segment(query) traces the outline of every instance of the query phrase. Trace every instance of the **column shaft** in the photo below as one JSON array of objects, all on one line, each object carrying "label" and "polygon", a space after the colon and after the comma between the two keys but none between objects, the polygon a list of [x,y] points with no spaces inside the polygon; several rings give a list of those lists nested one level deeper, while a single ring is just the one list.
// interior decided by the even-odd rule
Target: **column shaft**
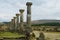
[{"label": "column shaft", "polygon": [[20,26],[23,27],[23,14],[21,12],[20,19]]},{"label": "column shaft", "polygon": [[27,6],[27,27],[31,27],[31,6]]},{"label": "column shaft", "polygon": [[20,29],[21,31],[19,32],[23,33],[24,29],[23,20],[23,14],[24,10],[22,9],[19,10],[20,14]]},{"label": "column shaft", "polygon": [[17,18],[16,26],[16,30],[18,30],[19,24],[19,14],[16,14]]},{"label": "column shaft", "polygon": [[14,24],[12,23],[14,23],[12,18],[11,22],[10,27],[11,32],[14,28],[13,26]]},{"label": "column shaft", "polygon": [[26,3],[27,7],[27,27],[31,27],[31,7],[32,3],[30,2],[28,2]]},{"label": "column shaft", "polygon": [[14,30],[15,32],[16,24],[16,17],[14,17]]}]

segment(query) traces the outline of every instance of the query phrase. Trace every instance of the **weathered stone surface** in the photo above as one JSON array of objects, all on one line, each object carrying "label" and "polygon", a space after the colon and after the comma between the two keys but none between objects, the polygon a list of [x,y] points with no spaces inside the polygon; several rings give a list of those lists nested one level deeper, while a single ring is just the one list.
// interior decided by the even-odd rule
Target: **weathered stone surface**
[{"label": "weathered stone surface", "polygon": [[13,25],[14,22],[12,18],[11,20],[10,25],[10,31],[13,31],[14,28]]},{"label": "weathered stone surface", "polygon": [[29,32],[33,31],[31,29],[31,7],[32,3],[30,2],[28,2],[26,3],[27,7],[27,26],[26,28]]},{"label": "weathered stone surface", "polygon": [[14,24],[13,28],[14,26],[14,30],[15,32],[16,22],[16,17],[12,17],[14,18],[13,22],[14,20],[13,26]]},{"label": "weathered stone surface", "polygon": [[27,7],[27,27],[31,27],[31,7],[32,3],[30,2],[28,2],[26,3]]},{"label": "weathered stone surface", "polygon": [[16,28],[15,26],[16,31],[18,31],[19,23],[19,15],[21,14],[16,14],[17,21],[16,24]]},{"label": "weathered stone surface", "polygon": [[26,30],[25,37],[26,35],[26,40],[29,40],[30,38],[30,33],[27,31]]},{"label": "weathered stone surface", "polygon": [[43,32],[41,32],[39,38],[39,40],[45,40],[45,34],[44,36]]},{"label": "weathered stone surface", "polygon": [[24,9],[21,9],[19,10],[20,14],[20,32],[23,33],[23,28],[24,30],[23,23],[23,15]]}]

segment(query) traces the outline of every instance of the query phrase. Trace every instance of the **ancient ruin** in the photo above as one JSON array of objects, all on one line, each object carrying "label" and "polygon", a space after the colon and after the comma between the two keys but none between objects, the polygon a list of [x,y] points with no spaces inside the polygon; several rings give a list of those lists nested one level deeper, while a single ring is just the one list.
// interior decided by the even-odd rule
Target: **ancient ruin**
[{"label": "ancient ruin", "polygon": [[19,23],[19,15],[21,14],[16,14],[16,18],[17,22],[16,23],[16,28],[15,26],[16,30],[17,31],[18,31]]},{"label": "ancient ruin", "polygon": [[13,19],[13,25],[14,29],[13,29],[15,32],[16,28],[15,30],[16,24],[16,17],[13,17],[14,21]]},{"label": "ancient ruin", "polygon": [[20,14],[20,26],[23,31],[23,15],[24,9],[21,9],[19,10]]},{"label": "ancient ruin", "polygon": [[[60,32],[60,28],[59,27],[60,24],[58,25],[58,23],[57,24],[58,26],[52,26],[50,24],[47,26],[46,23],[43,25],[43,24],[39,24],[40,23],[38,19],[38,23],[36,23],[35,21],[31,21],[31,6],[32,6],[32,2],[27,2],[26,5],[27,6],[27,11],[26,12],[27,12],[27,16],[26,16],[26,22],[24,22],[24,18],[23,15],[24,15],[24,11],[25,11],[25,9],[19,9],[19,13],[16,14],[15,17],[13,17],[13,19],[11,19],[10,23],[9,23],[9,28],[8,29],[6,28],[8,31],[9,34],[6,34],[7,36],[6,38],[5,35],[4,36],[2,36],[3,38],[0,38],[0,40],[12,40],[13,39],[13,40],[48,40],[49,39],[50,40],[50,38],[52,38],[55,37],[56,38],[54,35],[56,35],[56,34],[54,34],[55,32]],[[0,31],[1,29],[4,29],[4,30],[1,30],[7,33],[6,31],[4,31],[5,29],[4,27],[0,27]],[[49,33],[49,32],[54,32],[54,33],[52,33],[53,34],[53,37],[51,37],[49,38],[48,36],[50,36],[51,35],[52,36],[51,33]],[[58,38],[54,40],[58,40]],[[41,23],[44,23],[41,21]],[[11,34],[14,36],[11,36]],[[10,36],[8,37],[8,35]],[[46,20],[45,21],[43,20],[45,22]],[[1,36],[2,34],[0,35]],[[46,34],[48,34],[46,35]],[[49,34],[51,34],[49,35]],[[59,22],[59,21],[58,21]],[[48,24],[48,23],[47,23]],[[53,24],[54,25],[54,24]],[[1,26],[1,25],[0,25]],[[50,25],[50,26],[49,25]],[[47,32],[48,32],[48,33]],[[59,33],[58,33],[59,34]],[[9,34],[10,34],[10,35]],[[59,37],[60,37],[60,36]],[[11,37],[11,38],[10,38]]]}]

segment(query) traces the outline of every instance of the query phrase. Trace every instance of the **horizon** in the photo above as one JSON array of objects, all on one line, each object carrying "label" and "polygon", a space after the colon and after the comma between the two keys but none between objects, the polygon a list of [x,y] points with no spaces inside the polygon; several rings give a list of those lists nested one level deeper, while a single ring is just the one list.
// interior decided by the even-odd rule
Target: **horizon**
[{"label": "horizon", "polygon": [[[33,21],[47,21],[45,20],[50,21],[60,21],[60,20],[50,19],[42,19],[40,20],[30,20]],[[0,22],[0,23],[7,22],[11,22],[9,21],[2,21],[4,22]],[[22,21],[25,22],[27,21]]]}]

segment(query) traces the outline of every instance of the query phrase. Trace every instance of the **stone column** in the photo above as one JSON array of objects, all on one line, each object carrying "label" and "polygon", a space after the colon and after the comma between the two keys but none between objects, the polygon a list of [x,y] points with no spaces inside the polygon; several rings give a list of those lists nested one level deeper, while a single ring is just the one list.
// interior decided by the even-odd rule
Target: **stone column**
[{"label": "stone column", "polygon": [[26,3],[27,7],[27,27],[31,27],[31,7],[32,3],[30,2],[28,2]]},{"label": "stone column", "polygon": [[29,29],[28,30],[32,28],[30,28],[31,26],[31,7],[32,3],[30,2],[28,2],[26,3],[27,7],[27,26]]},{"label": "stone column", "polygon": [[24,9],[21,9],[19,10],[20,14],[20,26],[23,31],[23,15]]},{"label": "stone column", "polygon": [[14,20],[14,30],[15,32],[16,22],[16,18],[15,16],[13,22]]},{"label": "stone column", "polygon": [[14,23],[13,20],[14,19],[11,19],[10,30],[11,31],[13,31],[14,28],[13,27],[14,24],[12,23]]},{"label": "stone column", "polygon": [[27,25],[25,30],[26,34],[25,32],[26,36],[27,39],[25,40],[29,40],[30,38],[30,32],[32,31],[31,28],[31,7],[32,3],[30,2],[28,2],[26,3],[27,7]]},{"label": "stone column", "polygon": [[16,30],[18,30],[19,24],[19,14],[16,14],[17,18],[16,16],[17,20],[16,25]]}]

